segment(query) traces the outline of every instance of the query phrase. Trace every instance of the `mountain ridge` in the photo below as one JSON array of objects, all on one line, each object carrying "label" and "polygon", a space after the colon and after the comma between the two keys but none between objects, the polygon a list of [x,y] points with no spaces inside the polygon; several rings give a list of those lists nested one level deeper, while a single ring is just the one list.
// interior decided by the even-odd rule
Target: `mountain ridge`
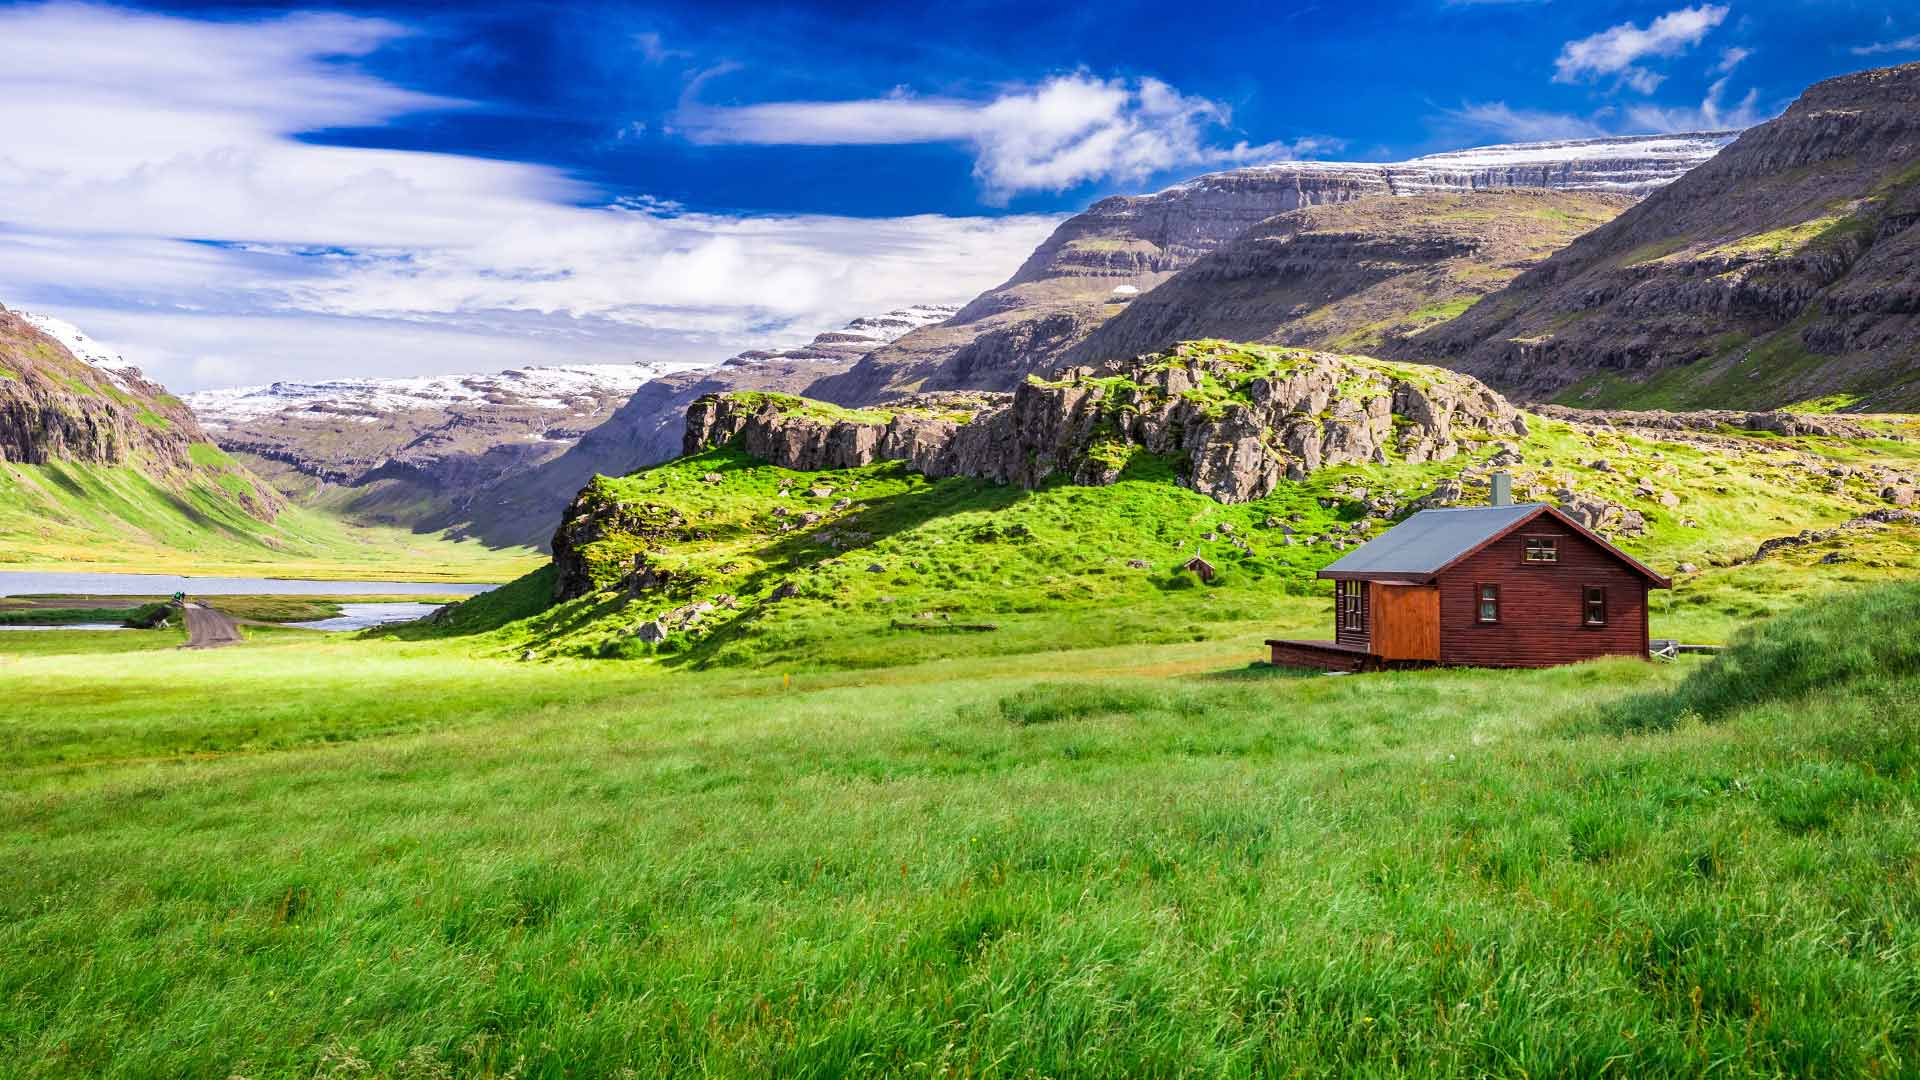
[{"label": "mountain ridge", "polygon": [[965,305],[952,321],[911,333],[868,356],[847,373],[826,376],[805,389],[807,396],[852,405],[928,390],[1009,390],[1028,374],[1049,374],[1065,362],[1065,354],[1130,301],[1274,215],[1310,206],[1411,193],[1522,187],[1637,193],[1667,184],[1732,140],[1728,132],[1545,143],[1501,144],[1387,164],[1293,162],[1233,169],[1199,176],[1150,194],[1109,196],[1062,223],[1005,282]]},{"label": "mountain ridge", "polygon": [[1629,196],[1588,192],[1506,189],[1357,200],[1290,211],[1263,221],[1135,299],[1064,354],[1066,365],[1104,364],[1171,347],[1179,341],[1210,338],[1368,353],[1416,339],[1634,202]]},{"label": "mountain ridge", "polygon": [[1843,75],[1811,86],[1781,116],[1746,131],[1724,152],[1537,266],[1401,355],[1455,367],[1524,397],[1582,405],[1767,408],[1830,398],[1829,406],[1885,410],[1920,405],[1920,157],[1920,63]]}]

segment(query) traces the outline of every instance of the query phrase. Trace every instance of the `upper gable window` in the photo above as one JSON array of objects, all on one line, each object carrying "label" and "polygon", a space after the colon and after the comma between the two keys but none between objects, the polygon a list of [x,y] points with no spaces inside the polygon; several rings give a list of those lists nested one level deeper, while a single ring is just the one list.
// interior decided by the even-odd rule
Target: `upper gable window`
[{"label": "upper gable window", "polygon": [[1523,562],[1530,564],[1552,564],[1558,562],[1557,537],[1531,537],[1524,537]]}]

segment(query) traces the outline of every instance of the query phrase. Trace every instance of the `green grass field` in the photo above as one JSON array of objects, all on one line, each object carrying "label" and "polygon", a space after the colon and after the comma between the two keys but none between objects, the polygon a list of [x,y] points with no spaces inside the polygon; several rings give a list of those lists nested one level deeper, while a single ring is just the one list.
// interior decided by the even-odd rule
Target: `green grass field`
[{"label": "green grass field", "polygon": [[1767,623],[1719,661],[1662,666],[1623,659],[1541,672],[1443,671],[1335,678],[1263,670],[1252,625],[1180,643],[947,659],[785,678],[779,669],[678,671],[656,662],[496,660],[473,640],[334,639],[267,629],[225,652],[177,652],[168,633],[16,633],[0,650],[0,738],[0,1071],[22,1077],[843,1075],[1120,1076],[1909,1075],[1920,1069],[1920,712],[1920,585],[1847,592]]},{"label": "green grass field", "polygon": [[[559,567],[545,565],[423,623],[344,637],[254,623],[232,649],[184,651],[182,630],[6,632],[0,645],[0,1076],[144,1078],[802,1076],[1920,1076],[1920,528],[1876,523],[1748,562],[1761,542],[1886,508],[1880,477],[1920,466],[1911,420],[1878,420],[1873,439],[1786,439],[1747,431],[1663,440],[1541,421],[1511,448],[1476,439],[1452,462],[1328,468],[1252,503],[1225,506],[1177,484],[1172,461],[1136,454],[1113,486],[1023,489],[920,477],[895,463],[803,475],[722,448],[591,487],[601,526],[577,532],[585,595],[555,604]],[[1405,505],[1446,478],[1482,498],[1485,467],[1504,448],[1523,497],[1574,486],[1647,516],[1625,548],[1663,570],[1696,564],[1652,602],[1653,635],[1735,645],[1711,661],[1611,660],[1540,672],[1445,670],[1331,678],[1265,666],[1263,638],[1327,634],[1331,599],[1314,572],[1357,538],[1371,499]],[[506,580],[537,561],[421,536],[364,533],[304,510],[275,525],[187,529],[122,476],[98,473],[50,525],[0,487],[0,550],[48,561],[120,558],[69,523],[100,501],[95,534],[136,523],[126,556],[308,575]],[[217,598],[232,615],[265,622],[326,615],[335,598]],[[702,600],[714,606],[655,645],[638,628]],[[1209,585],[1178,567],[1198,551],[1220,571]]]}]

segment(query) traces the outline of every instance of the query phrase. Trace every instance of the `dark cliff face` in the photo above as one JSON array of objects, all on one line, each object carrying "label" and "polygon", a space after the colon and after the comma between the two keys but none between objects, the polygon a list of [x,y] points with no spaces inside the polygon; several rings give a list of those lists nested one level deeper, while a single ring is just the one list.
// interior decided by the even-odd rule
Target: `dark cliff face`
[{"label": "dark cliff face", "polygon": [[157,387],[124,375],[118,383],[105,372],[76,358],[62,345],[13,312],[0,307],[0,459],[36,465],[58,460],[121,466],[142,459],[163,470],[186,471],[191,465],[186,446],[199,431],[190,413]]},{"label": "dark cliff face", "polygon": [[1510,190],[1363,200],[1298,210],[1265,220],[1131,303],[1066,354],[1069,364],[1103,364],[1162,349],[1182,340],[1217,338],[1379,354],[1432,329],[1590,229],[1613,218],[1633,202],[1627,196],[1569,192]]},{"label": "dark cliff face", "polygon": [[1711,156],[1731,136],[1711,134],[1489,148],[1389,165],[1302,162],[1213,173],[1154,194],[1106,198],[1060,225],[1007,282],[973,300],[948,323],[914,332],[868,355],[850,371],[821,379],[807,389],[808,396],[848,404],[868,403],[927,389],[1011,390],[1030,374],[1049,374],[1081,357],[1074,349],[1106,321],[1124,311],[1127,298],[1116,287],[1146,293],[1277,213],[1403,195],[1529,188],[1638,195],[1665,184]]},{"label": "dark cliff face", "polygon": [[1466,370],[1520,396],[1579,404],[1774,407],[1835,393],[1837,405],[1888,410],[1920,405],[1920,146],[1920,64],[1835,78],[1812,87],[1781,117],[1748,131],[1718,156],[1527,273],[1446,327],[1422,338],[1420,358]]},{"label": "dark cliff face", "polygon": [[[191,446],[212,444],[191,413],[178,399],[128,369],[110,373],[76,358],[65,346],[10,310],[0,306],[0,462],[40,465],[61,462],[135,468],[168,487],[205,477],[208,468],[195,462]],[[263,485],[248,484],[252,490],[235,496],[250,515],[270,521],[284,503]]]}]

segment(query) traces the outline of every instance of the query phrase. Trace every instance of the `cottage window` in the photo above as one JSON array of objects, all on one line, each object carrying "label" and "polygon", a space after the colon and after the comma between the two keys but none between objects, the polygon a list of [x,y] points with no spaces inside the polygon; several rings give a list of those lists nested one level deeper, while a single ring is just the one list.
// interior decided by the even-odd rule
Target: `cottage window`
[{"label": "cottage window", "polygon": [[1340,582],[1342,618],[1344,628],[1357,631],[1363,629],[1362,600],[1362,586],[1357,583]]},{"label": "cottage window", "polygon": [[1477,586],[1477,622],[1485,624],[1498,623],[1500,602],[1499,585],[1482,584]]},{"label": "cottage window", "polygon": [[1530,564],[1548,564],[1557,563],[1557,537],[1526,537],[1524,540],[1523,561]]},{"label": "cottage window", "polygon": [[1607,619],[1606,588],[1586,585],[1583,589],[1583,623],[1587,626],[1594,627],[1606,625]]}]

